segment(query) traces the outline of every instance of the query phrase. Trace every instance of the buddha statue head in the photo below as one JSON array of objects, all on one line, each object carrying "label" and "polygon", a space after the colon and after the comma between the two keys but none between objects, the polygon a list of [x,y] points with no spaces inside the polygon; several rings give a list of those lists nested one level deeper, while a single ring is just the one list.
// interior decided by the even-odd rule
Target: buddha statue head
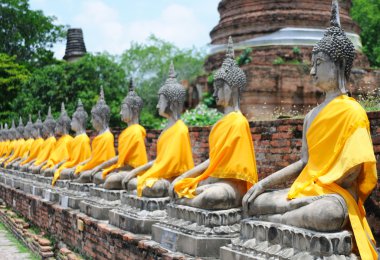
[{"label": "buddha statue head", "polygon": [[134,90],[134,84],[132,79],[130,79],[129,91],[127,96],[124,99],[121,106],[121,110],[120,113],[122,121],[128,124],[134,123],[138,123],[140,113],[143,107],[143,100],[137,94]]},{"label": "buddha statue head", "polygon": [[51,113],[51,108],[49,105],[48,114],[44,122],[43,123],[43,134],[47,139],[47,137],[54,136],[56,126],[56,122],[53,117]]},{"label": "buddha statue head", "polygon": [[15,140],[17,137],[17,132],[14,120],[13,118],[12,121],[11,127],[8,132],[8,136],[10,140]]},{"label": "buddha statue head", "polygon": [[32,134],[33,124],[30,113],[29,115],[29,119],[26,125],[25,124],[24,134],[24,138],[27,139],[32,138],[33,136]]},{"label": "buddha statue head", "polygon": [[23,138],[24,134],[24,127],[23,122],[21,117],[19,117],[19,123],[17,128],[16,129],[16,139],[18,139]]},{"label": "buddha statue head", "polygon": [[88,118],[88,114],[85,110],[82,102],[81,99],[78,99],[78,102],[76,110],[73,115],[72,118],[71,125],[71,129],[77,133],[78,134],[84,133],[86,129],[87,120]]},{"label": "buddha statue head", "polygon": [[159,89],[158,96],[159,94],[159,99],[157,107],[161,116],[166,118],[170,118],[175,121],[179,119],[182,111],[186,95],[186,91],[184,87],[177,81],[177,76],[174,67],[173,62],[171,62],[169,70],[169,74],[167,79],[163,86]]},{"label": "buddha statue head", "polygon": [[100,95],[99,99],[91,111],[91,121],[94,128],[97,132],[102,132],[108,129],[109,122],[110,118],[110,109],[108,105],[106,104],[104,96],[104,91],[102,86],[101,85]]},{"label": "buddha statue head", "polygon": [[5,122],[4,127],[2,132],[3,138],[3,140],[9,140],[10,138],[9,139],[9,135],[8,131],[9,133],[8,124],[6,123]]},{"label": "buddha statue head", "polygon": [[214,92],[213,96],[215,97],[217,104],[225,108],[229,106],[234,108],[238,110],[240,101],[240,94],[245,88],[247,84],[246,76],[242,69],[238,65],[235,60],[234,55],[234,51],[232,37],[230,36],[228,40],[226,55],[221,67],[214,75]]},{"label": "buddha statue head", "polygon": [[2,122],[0,125],[0,141],[2,141],[6,140],[4,137],[4,130]]},{"label": "buddha statue head", "polygon": [[339,89],[342,94],[347,93],[346,84],[349,79],[355,56],[355,50],[354,46],[341,27],[339,15],[339,9],[338,0],[332,0],[332,11],[330,23],[330,26],[325,33],[323,37],[314,47],[312,53],[312,68],[310,73],[316,86],[325,92],[334,89]]},{"label": "buddha statue head", "polygon": [[43,132],[43,124],[41,118],[40,111],[38,111],[38,117],[36,121],[33,125],[32,130],[32,136],[36,139],[41,137]]},{"label": "buddha statue head", "polygon": [[65,135],[69,133],[71,122],[71,120],[66,111],[64,103],[62,101],[61,106],[61,112],[59,117],[57,121],[56,128],[56,134],[61,135]]}]

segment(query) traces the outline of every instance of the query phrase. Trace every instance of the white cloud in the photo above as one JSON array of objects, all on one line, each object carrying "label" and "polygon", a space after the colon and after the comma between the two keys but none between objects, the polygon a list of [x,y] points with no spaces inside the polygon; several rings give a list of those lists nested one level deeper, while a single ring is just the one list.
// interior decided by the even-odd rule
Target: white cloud
[{"label": "white cloud", "polygon": [[154,34],[158,37],[174,43],[181,47],[190,47],[194,45],[202,45],[207,43],[200,42],[202,35],[207,34],[208,28],[204,28],[197,18],[193,11],[189,8],[178,4],[172,4],[164,9],[157,19],[134,21],[128,25],[127,31],[133,41],[144,41],[150,34]]}]

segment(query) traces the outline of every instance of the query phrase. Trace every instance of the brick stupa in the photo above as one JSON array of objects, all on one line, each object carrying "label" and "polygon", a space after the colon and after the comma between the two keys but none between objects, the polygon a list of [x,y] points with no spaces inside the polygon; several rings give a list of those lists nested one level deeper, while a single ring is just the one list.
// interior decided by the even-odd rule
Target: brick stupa
[{"label": "brick stupa", "polygon": [[[222,0],[219,4],[218,9],[220,16],[220,20],[210,33],[211,39],[210,54],[205,64],[206,71],[210,72],[218,68],[222,61],[228,36],[232,36],[234,41],[237,55],[244,49],[248,47],[252,48],[252,62],[243,66],[248,78],[248,86],[242,97],[242,111],[250,119],[262,119],[272,115],[274,110],[281,110],[281,106],[286,112],[293,108],[300,110],[305,110],[316,105],[321,95],[320,91],[313,86],[309,73],[312,47],[323,35],[325,30],[329,25],[331,10],[331,0]],[[340,0],[340,13],[342,26],[354,44],[357,51],[357,55],[351,77],[350,90],[353,94],[358,94],[360,89],[373,89],[380,86],[380,72],[369,69],[368,59],[361,51],[362,45],[359,35],[360,29],[348,14],[352,4],[351,0]]]},{"label": "brick stupa", "polygon": [[72,29],[68,29],[67,36],[66,50],[63,59],[69,62],[72,62],[82,57],[86,54],[86,49],[83,37],[83,34],[82,29],[78,28],[70,28]]}]

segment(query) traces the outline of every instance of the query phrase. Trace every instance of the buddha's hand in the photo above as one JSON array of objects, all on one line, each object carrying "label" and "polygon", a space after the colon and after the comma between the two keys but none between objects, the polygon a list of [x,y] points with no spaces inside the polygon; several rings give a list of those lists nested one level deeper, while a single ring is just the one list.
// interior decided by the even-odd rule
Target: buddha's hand
[{"label": "buddha's hand", "polygon": [[127,190],[129,181],[135,177],[136,177],[136,174],[132,171],[128,172],[123,172],[121,173],[125,176],[122,181],[122,187]]},{"label": "buddha's hand", "polygon": [[244,196],[242,201],[243,211],[244,216],[248,216],[249,209],[249,205],[260,195],[265,192],[265,188],[263,186],[261,181],[260,181],[254,185]]}]

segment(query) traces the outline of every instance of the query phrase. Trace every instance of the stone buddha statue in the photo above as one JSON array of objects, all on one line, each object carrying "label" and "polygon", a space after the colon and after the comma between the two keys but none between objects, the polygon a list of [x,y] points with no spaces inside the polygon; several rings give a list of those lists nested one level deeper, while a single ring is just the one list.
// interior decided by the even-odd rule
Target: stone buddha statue
[{"label": "stone buddha statue", "polygon": [[[92,108],[91,113],[92,118],[91,121],[94,128],[98,133],[98,134],[93,140],[91,145],[92,149],[91,157],[86,161],[82,163],[75,168],[75,172],[71,171],[77,179],[76,181],[80,183],[88,183],[92,181],[92,170],[99,165],[115,157],[114,141],[114,137],[109,128],[110,113],[110,109],[106,103],[104,97],[104,92],[101,86],[100,97],[96,105]],[[66,170],[62,171],[62,176],[63,175]]]},{"label": "stone buddha statue", "polygon": [[[310,73],[316,86],[326,93],[325,100],[306,115],[304,123],[301,156],[300,160],[261,180],[249,190],[243,199],[243,207],[247,215],[263,220],[320,232],[337,232],[348,229],[352,229],[361,259],[377,259],[377,254],[375,249],[372,235],[365,217],[363,203],[377,184],[376,163],[370,133],[369,122],[365,111],[356,100],[348,96],[346,87],[354,60],[355,52],[354,46],[344,32],[340,25],[338,1],[334,0],[332,6],[332,12],[331,25],[327,30],[324,36],[315,46],[312,53],[312,67]],[[276,190],[271,189],[292,179],[296,179],[290,189]]]},{"label": "stone buddha statue", "polygon": [[53,117],[51,113],[51,108],[50,106],[48,110],[48,114],[43,124],[42,132],[45,139],[45,140],[41,146],[41,150],[40,150],[36,159],[33,164],[29,167],[29,171],[35,174],[38,174],[42,166],[46,163],[49,158],[49,157],[55,146],[56,142],[55,134],[56,122]]},{"label": "stone buddha statue", "polygon": [[159,99],[157,107],[160,115],[168,119],[168,123],[162,132],[157,142],[157,155],[156,159],[134,169],[126,174],[122,182],[122,186],[131,194],[139,196],[154,198],[164,197],[168,197],[168,189],[171,181],[176,177],[194,167],[189,134],[187,127],[180,118],[186,94],[184,87],[178,83],[173,63],[171,63],[168,77],[165,83],[159,90]]},{"label": "stone buddha statue", "polygon": [[[90,140],[86,133],[86,127],[87,123],[88,115],[84,108],[81,100],[79,98],[77,107],[72,117],[71,124],[71,128],[75,133],[75,137],[72,142],[68,145],[68,157],[67,161],[62,164],[54,173],[54,177],[52,183],[53,186],[58,179],[70,179],[70,171],[73,172],[78,164],[84,162],[89,159],[91,155],[91,151]],[[61,174],[65,169],[67,174]]]},{"label": "stone buddha statue", "polygon": [[19,124],[17,128],[16,129],[15,136],[16,140],[15,140],[12,154],[4,161],[4,167],[8,167],[9,163],[21,156],[21,152],[24,144],[25,143],[24,134],[24,127],[21,116],[19,119]]},{"label": "stone buddha statue", "polygon": [[93,172],[94,178],[93,180],[95,184],[102,184],[105,180],[104,188],[109,189],[122,189],[121,183],[127,172],[124,170],[131,170],[148,163],[145,142],[146,131],[139,123],[139,118],[143,105],[143,101],[134,90],[133,80],[130,80],[129,92],[121,104],[121,110],[120,114],[122,120],[129,126],[121,132],[118,138],[118,156],[117,156],[94,168]]},{"label": "stone buddha statue", "polygon": [[68,148],[73,139],[69,134],[71,120],[67,114],[64,104],[63,102],[61,105],[61,113],[57,121],[55,132],[57,136],[61,136],[56,143],[53,150],[49,156],[49,158],[46,163],[41,169],[41,173],[47,177],[52,177],[56,169],[61,165],[67,160],[69,156],[69,152]]},{"label": "stone buddha statue", "polygon": [[33,124],[31,119],[31,115],[29,115],[29,120],[25,126],[23,134],[23,137],[25,141],[23,145],[21,146],[20,151],[17,157],[12,160],[8,163],[8,168],[13,168],[17,165],[28,157],[31,147],[31,146],[34,141],[34,139],[32,135],[32,130]]},{"label": "stone buddha statue", "polygon": [[1,159],[0,160],[0,164],[3,165],[3,164],[14,152],[15,144],[17,140],[17,132],[14,120],[12,120],[11,127],[7,132],[8,139],[9,141],[7,145],[3,155]]},{"label": "stone buddha statue", "polygon": [[1,131],[1,136],[2,140],[0,150],[0,160],[6,152],[8,148],[9,143],[8,130],[8,126],[6,122],[4,125],[4,127]]},{"label": "stone buddha statue", "polygon": [[224,108],[224,117],[217,122],[212,128],[209,139],[210,151],[210,158],[204,162],[185,173],[174,180],[171,186],[171,196],[175,203],[203,209],[214,210],[220,210],[241,207],[242,198],[247,191],[247,188],[257,182],[256,162],[254,152],[253,144],[249,124],[247,120],[240,111],[239,104],[240,94],[246,85],[246,77],[244,73],[238,66],[234,58],[234,53],[232,39],[230,36],[228,43],[227,53],[221,68],[214,74],[214,95],[218,104]]},{"label": "stone buddha statue", "polygon": [[42,148],[42,144],[44,143],[44,139],[42,138],[43,124],[41,120],[40,112],[38,112],[38,117],[36,121],[31,127],[31,133],[34,139],[33,143],[32,143],[28,157],[24,160],[20,162],[18,167],[16,163],[15,168],[17,169],[21,169],[22,171],[26,171],[35,161],[37,159],[38,155]]}]

